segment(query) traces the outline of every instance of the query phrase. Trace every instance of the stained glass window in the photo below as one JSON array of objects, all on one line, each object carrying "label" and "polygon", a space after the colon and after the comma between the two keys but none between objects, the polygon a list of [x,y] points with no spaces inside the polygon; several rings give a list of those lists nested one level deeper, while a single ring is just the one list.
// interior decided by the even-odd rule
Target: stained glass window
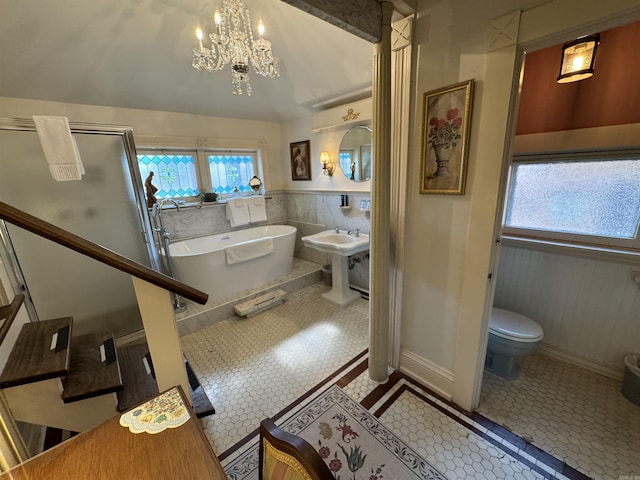
[{"label": "stained glass window", "polygon": [[249,152],[247,153],[238,153],[234,152],[233,154],[208,154],[208,161],[209,171],[211,179],[213,192],[224,194],[235,191],[244,192],[252,192],[248,182],[254,175],[254,154]]},{"label": "stained glass window", "polygon": [[190,154],[174,153],[165,153],[157,154],[137,154],[138,164],[143,183],[151,171],[154,171],[153,184],[159,189],[155,194],[157,199],[187,197],[197,196],[199,192],[195,163],[195,156]]}]

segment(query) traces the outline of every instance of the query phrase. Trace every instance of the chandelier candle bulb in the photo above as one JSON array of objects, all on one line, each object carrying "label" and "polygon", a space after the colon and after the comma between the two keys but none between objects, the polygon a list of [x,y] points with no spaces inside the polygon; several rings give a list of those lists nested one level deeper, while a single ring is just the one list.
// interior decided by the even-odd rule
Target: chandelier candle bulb
[{"label": "chandelier candle bulb", "polygon": [[201,29],[197,27],[196,32],[196,36],[198,40],[199,47],[202,51],[203,47],[202,41],[203,37],[203,33]]}]

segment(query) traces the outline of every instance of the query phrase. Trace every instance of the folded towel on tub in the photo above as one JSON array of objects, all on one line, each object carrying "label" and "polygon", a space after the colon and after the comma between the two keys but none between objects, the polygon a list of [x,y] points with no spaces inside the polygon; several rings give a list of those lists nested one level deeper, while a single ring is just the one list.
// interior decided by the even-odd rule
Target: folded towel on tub
[{"label": "folded towel on tub", "polygon": [[246,198],[241,197],[227,199],[226,210],[227,219],[230,221],[232,227],[250,224],[249,211]]},{"label": "folded towel on tub", "polygon": [[266,210],[265,201],[263,196],[253,196],[248,198],[248,207],[250,219],[251,223],[261,222],[267,220],[267,215]]},{"label": "folded towel on tub", "polygon": [[244,242],[226,247],[225,250],[227,264],[232,264],[244,262],[249,260],[267,255],[274,251],[273,241],[271,237],[268,237]]}]

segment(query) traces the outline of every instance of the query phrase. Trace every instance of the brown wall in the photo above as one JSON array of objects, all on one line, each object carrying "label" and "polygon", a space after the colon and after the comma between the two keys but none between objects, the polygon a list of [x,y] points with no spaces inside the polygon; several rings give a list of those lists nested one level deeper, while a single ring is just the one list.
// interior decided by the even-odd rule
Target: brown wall
[{"label": "brown wall", "polygon": [[521,93],[517,129],[517,135],[636,123],[640,123],[640,21],[611,30],[600,32],[601,42],[597,52],[594,75],[590,78],[577,82],[562,84],[556,82],[559,71],[562,45],[552,47],[526,54],[525,69]]}]

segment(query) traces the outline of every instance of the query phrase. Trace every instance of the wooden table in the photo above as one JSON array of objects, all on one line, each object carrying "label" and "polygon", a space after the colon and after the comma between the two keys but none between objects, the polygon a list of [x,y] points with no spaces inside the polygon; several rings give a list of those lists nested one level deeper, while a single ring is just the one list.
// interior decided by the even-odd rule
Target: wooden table
[{"label": "wooden table", "polygon": [[[183,480],[203,479],[226,480],[226,476],[195,414],[180,387],[176,387],[187,411],[185,423],[175,428],[167,428],[157,433],[132,433],[129,428],[121,425],[119,415],[88,431],[84,432],[37,456],[1,475],[0,479],[25,480],[108,480],[134,479],[139,480]],[[129,411],[135,413],[141,411],[138,405]],[[161,398],[162,394],[151,401]]]}]

